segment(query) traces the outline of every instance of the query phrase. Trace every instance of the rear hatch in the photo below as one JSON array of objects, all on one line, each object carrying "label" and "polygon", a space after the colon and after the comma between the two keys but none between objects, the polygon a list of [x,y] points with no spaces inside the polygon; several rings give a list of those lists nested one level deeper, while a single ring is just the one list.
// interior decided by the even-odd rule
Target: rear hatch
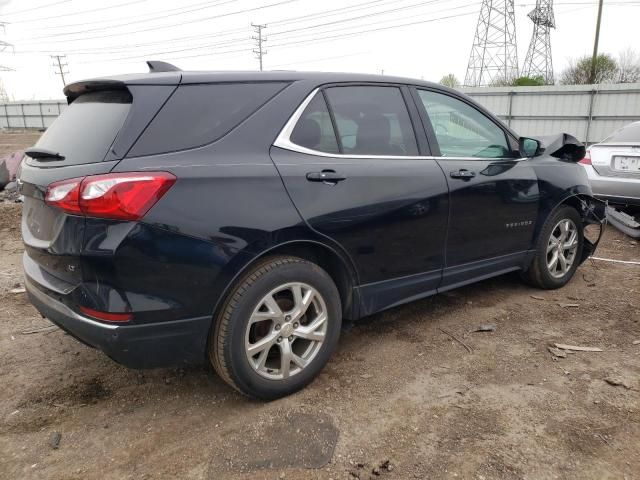
[{"label": "rear hatch", "polygon": [[22,222],[22,234],[25,245],[24,267],[27,275],[48,288],[63,294],[72,290],[82,279],[80,256],[84,234],[85,220],[82,216],[70,214],[49,206],[44,201],[47,186],[54,182],[74,178],[107,173],[122,159],[140,133],[176,86],[142,85],[129,86],[118,82],[85,82],[81,84],[75,84],[65,90],[72,102],[48,129],[34,146],[28,149],[19,171],[20,188],[24,198]]}]

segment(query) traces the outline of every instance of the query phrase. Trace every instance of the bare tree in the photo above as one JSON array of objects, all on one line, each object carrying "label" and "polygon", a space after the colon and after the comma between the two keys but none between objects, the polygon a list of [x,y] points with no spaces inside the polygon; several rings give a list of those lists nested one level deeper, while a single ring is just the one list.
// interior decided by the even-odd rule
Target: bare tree
[{"label": "bare tree", "polygon": [[445,86],[452,88],[456,88],[460,86],[460,82],[454,74],[448,74],[444,76],[443,76],[440,81],[439,83]]},{"label": "bare tree", "polygon": [[618,83],[631,83],[640,82],[640,54],[631,48],[628,48],[620,52],[618,56]]},{"label": "bare tree", "polygon": [[3,81],[0,78],[0,103],[7,103],[9,100],[9,96]]}]

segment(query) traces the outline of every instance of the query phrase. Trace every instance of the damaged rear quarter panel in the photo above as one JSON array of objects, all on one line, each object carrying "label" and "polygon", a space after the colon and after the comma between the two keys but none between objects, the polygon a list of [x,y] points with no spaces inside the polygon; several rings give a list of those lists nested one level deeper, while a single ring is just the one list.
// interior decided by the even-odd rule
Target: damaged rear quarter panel
[{"label": "damaged rear quarter panel", "polygon": [[[537,239],[541,229],[548,217],[563,204],[569,204],[575,207],[583,217],[584,225],[591,224],[603,224],[605,220],[605,203],[593,197],[592,191],[585,171],[579,164],[560,160],[546,155],[532,161],[532,165],[538,178],[540,197],[538,217],[534,237]],[[586,241],[582,262],[594,252],[601,235],[595,242]]]}]

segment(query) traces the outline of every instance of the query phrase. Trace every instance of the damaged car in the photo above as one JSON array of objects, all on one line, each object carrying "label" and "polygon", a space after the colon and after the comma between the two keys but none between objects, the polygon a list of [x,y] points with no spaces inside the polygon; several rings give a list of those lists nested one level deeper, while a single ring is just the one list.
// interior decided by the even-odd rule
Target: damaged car
[{"label": "damaged car", "polygon": [[634,122],[618,130],[599,143],[589,146],[584,159],[580,161],[588,175],[589,180],[595,196],[608,202],[607,215],[608,219],[614,226],[628,235],[640,239],[640,122]]},{"label": "damaged car", "polygon": [[25,199],[22,218],[26,288],[31,302],[42,314],[71,335],[128,367],[143,368],[209,362],[226,382],[244,394],[263,399],[276,399],[305,387],[321,371],[338,343],[343,319],[354,320],[409,302],[508,272],[519,272],[528,283],[547,290],[564,286],[597,245],[584,236],[585,225],[601,223],[605,206],[593,197],[586,172],[577,162],[584,157],[584,146],[566,134],[545,141],[521,137],[490,112],[460,92],[424,81],[375,75],[296,72],[186,72],[161,62],[149,62],[150,73],[101,78],[73,83],[64,88],[69,106],[26,154],[19,173],[19,188]]}]

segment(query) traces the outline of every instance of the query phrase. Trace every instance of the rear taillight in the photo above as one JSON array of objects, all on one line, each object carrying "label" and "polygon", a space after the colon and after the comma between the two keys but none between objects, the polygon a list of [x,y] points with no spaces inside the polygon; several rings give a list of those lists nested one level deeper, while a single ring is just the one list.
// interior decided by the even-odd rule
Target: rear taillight
[{"label": "rear taillight", "polygon": [[578,163],[586,165],[592,165],[591,156],[590,157],[590,152],[587,150],[583,159],[581,159]]},{"label": "rear taillight", "polygon": [[88,216],[124,220],[140,220],[148,211],[166,192],[176,182],[176,176],[166,172],[130,172],[128,173],[116,173],[78,178],[53,183],[48,186],[45,196],[45,202],[49,205],[63,210],[69,213]]}]

